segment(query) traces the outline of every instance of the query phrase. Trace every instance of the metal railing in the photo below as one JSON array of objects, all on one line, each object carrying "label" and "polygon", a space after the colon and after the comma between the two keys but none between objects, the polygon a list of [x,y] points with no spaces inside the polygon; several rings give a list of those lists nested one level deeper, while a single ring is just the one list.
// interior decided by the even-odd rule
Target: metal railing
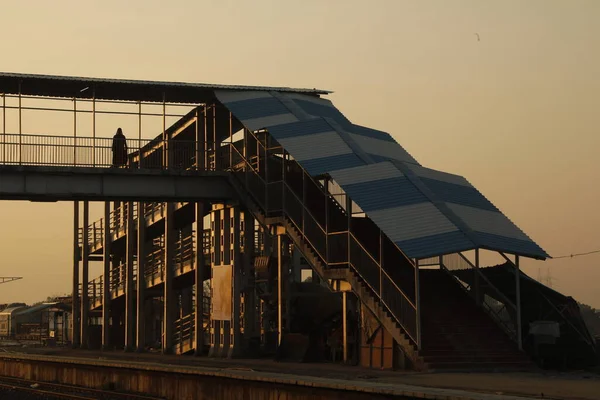
[{"label": "metal railing", "polygon": [[[53,136],[47,135],[7,133],[0,135],[0,165],[59,166],[108,168],[112,167],[129,168],[188,170],[195,165],[197,149],[195,141],[186,141],[174,139],[166,141],[166,156],[163,155],[164,143],[162,141],[131,138],[126,140],[126,148],[119,143],[113,148],[113,138],[66,136]],[[141,163],[139,156],[141,152]]]},{"label": "metal railing", "polygon": [[178,319],[174,323],[174,342],[179,349],[180,352],[182,352],[185,344],[188,344],[188,349],[192,349],[194,347],[195,325],[195,313],[191,311],[191,313]]},{"label": "metal railing", "polygon": [[[451,274],[468,295],[474,299],[477,304],[481,303],[482,307],[486,312],[509,336],[512,340],[517,341],[517,336],[516,305],[488,280],[486,276],[461,253],[455,253],[453,254],[445,255],[441,257],[441,267]],[[479,282],[479,289],[476,288],[476,282]]]},{"label": "metal railing", "polygon": [[[272,197],[270,191],[272,187],[283,195],[281,212],[296,228],[305,242],[309,245],[327,267],[331,259],[328,255],[328,242],[329,236],[339,238],[345,236],[346,242],[350,242],[349,260],[343,256],[336,255],[336,263],[347,263],[364,281],[383,306],[392,314],[413,342],[418,344],[417,315],[416,301],[412,301],[386,272],[377,260],[373,258],[350,232],[341,233],[337,232],[330,234],[318,221],[291,187],[284,181],[267,183],[254,167],[239,151],[235,146],[231,145],[231,153],[235,155],[236,161],[232,166],[243,167],[244,172],[235,174],[258,204],[268,214],[280,208],[273,205]],[[336,201],[328,192],[324,194]],[[344,248],[339,244],[342,240],[337,240],[338,247]],[[338,204],[339,209],[344,208]]]}]

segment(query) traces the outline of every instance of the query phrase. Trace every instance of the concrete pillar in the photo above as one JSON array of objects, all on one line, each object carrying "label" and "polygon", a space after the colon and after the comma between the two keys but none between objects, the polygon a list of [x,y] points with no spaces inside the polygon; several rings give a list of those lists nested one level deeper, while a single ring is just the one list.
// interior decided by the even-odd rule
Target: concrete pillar
[{"label": "concrete pillar", "polygon": [[83,249],[82,262],[82,283],[81,306],[81,348],[87,348],[88,346],[89,308],[88,293],[89,271],[89,245],[88,241],[89,219],[89,202],[84,200],[83,207],[83,236],[82,245]]},{"label": "concrete pillar", "polygon": [[145,349],[146,328],[145,330],[145,293],[146,281],[145,276],[146,250],[146,226],[144,214],[144,202],[138,202],[137,236],[137,265],[138,269],[137,274],[137,306],[136,339],[136,348],[137,352],[143,352]]},{"label": "concrete pillar", "polygon": [[126,203],[126,276],[125,297],[126,295],[125,316],[125,351],[133,351],[135,347],[135,338],[134,334],[135,328],[135,301],[136,297],[134,279],[134,258],[136,241],[134,225],[133,210],[134,203],[130,201]]},{"label": "concrete pillar", "polygon": [[72,342],[72,347],[75,348],[80,346],[80,328],[79,285],[79,261],[80,257],[79,240],[79,201],[74,201],[73,228],[73,271],[72,294],[72,330],[71,334]]},{"label": "concrete pillar", "polygon": [[110,214],[110,202],[106,201],[104,205],[103,232],[103,270],[102,311],[102,348],[106,350],[110,345],[110,313],[111,301],[110,292],[111,249]]},{"label": "concrete pillar", "polygon": [[204,300],[203,283],[205,272],[205,266],[203,242],[204,222],[204,204],[199,202],[195,204],[195,218],[194,229],[196,233],[195,238],[195,247],[194,261],[195,269],[194,273],[195,277],[195,292],[194,315],[194,341],[195,355],[202,355],[204,348],[204,338],[203,327],[204,321],[203,306]]},{"label": "concrete pillar", "polygon": [[163,331],[162,350],[163,354],[168,354],[172,353],[174,342],[173,343],[174,307],[175,299],[173,287],[173,269],[175,232],[174,229],[174,207],[173,203],[166,203],[165,231],[165,242],[164,285],[163,300],[164,304],[163,319]]}]

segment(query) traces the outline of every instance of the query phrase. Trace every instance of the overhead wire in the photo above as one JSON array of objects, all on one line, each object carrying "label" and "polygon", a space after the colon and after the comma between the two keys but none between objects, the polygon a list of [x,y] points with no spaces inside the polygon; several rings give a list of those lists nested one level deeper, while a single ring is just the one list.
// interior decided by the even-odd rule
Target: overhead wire
[{"label": "overhead wire", "polygon": [[597,250],[589,251],[590,252],[578,253],[553,257],[550,259],[557,259],[572,258],[576,257],[589,255],[593,254],[600,253],[600,249]]}]

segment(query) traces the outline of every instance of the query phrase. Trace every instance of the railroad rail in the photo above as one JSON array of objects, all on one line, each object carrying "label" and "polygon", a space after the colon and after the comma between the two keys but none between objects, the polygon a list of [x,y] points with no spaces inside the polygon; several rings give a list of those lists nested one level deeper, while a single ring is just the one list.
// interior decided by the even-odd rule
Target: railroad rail
[{"label": "railroad rail", "polygon": [[98,399],[101,400],[165,400],[162,398],[136,394],[88,388],[77,386],[43,382],[22,379],[4,376],[0,376],[0,390],[10,390],[25,393],[43,398],[59,399],[80,400]]}]

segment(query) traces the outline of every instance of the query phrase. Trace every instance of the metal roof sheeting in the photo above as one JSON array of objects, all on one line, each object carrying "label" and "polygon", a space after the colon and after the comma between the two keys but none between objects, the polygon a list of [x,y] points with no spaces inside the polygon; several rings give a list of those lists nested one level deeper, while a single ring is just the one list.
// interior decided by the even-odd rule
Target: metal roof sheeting
[{"label": "metal roof sheeting", "polygon": [[484,248],[537,258],[546,258],[548,254],[529,238],[463,177],[423,167],[387,133],[352,124],[330,101],[297,93],[269,92],[269,98],[264,91],[254,98],[249,92],[244,94],[216,91],[216,95],[248,129],[267,129],[310,175],[316,176],[329,173],[335,181],[392,241],[410,258],[424,258],[478,248]]}]

